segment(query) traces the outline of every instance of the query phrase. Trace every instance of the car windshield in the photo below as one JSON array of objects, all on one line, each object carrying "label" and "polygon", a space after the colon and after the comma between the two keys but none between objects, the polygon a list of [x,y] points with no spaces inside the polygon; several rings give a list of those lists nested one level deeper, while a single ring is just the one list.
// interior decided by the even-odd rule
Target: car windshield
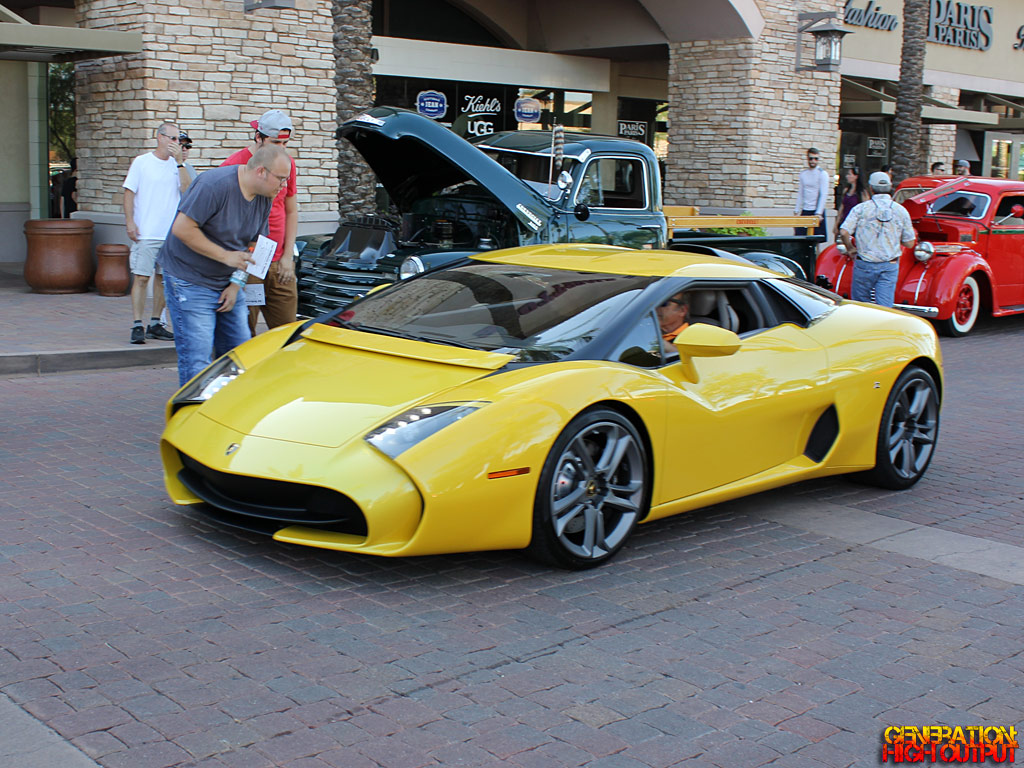
[{"label": "car windshield", "polygon": [[942,196],[933,201],[929,207],[929,213],[975,219],[981,219],[987,210],[991,201],[987,195],[969,192],[957,191]]},{"label": "car windshield", "polygon": [[[557,199],[562,193],[556,183],[560,170],[553,167],[550,155],[541,155],[518,152],[500,152],[489,148],[485,153],[535,190],[551,199]],[[572,174],[574,166],[578,164],[573,158],[564,158],[561,170]]]},{"label": "car windshield", "polygon": [[476,263],[423,275],[367,297],[333,318],[328,324],[369,332],[511,354],[519,361],[555,361],[567,357],[593,339],[621,309],[657,278],[629,276],[499,264]]}]

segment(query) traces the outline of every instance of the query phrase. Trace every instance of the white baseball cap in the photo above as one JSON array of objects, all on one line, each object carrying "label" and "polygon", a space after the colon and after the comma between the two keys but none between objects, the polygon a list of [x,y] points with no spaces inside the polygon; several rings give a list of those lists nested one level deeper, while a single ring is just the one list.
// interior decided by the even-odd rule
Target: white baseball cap
[{"label": "white baseball cap", "polygon": [[869,185],[872,189],[880,192],[884,192],[890,190],[892,186],[891,178],[884,171],[876,171],[869,175]]}]

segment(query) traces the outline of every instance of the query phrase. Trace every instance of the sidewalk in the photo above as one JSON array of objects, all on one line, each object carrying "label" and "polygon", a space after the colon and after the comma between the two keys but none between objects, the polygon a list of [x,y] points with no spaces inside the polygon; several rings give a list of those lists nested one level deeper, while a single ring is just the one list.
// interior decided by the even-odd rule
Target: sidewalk
[{"label": "sidewalk", "polygon": [[21,263],[0,262],[0,375],[33,374],[138,366],[172,366],[177,363],[173,342],[149,340],[143,345],[131,345],[129,341],[132,313],[129,297],[103,297],[94,292],[78,294],[48,295],[32,293],[23,278]]}]

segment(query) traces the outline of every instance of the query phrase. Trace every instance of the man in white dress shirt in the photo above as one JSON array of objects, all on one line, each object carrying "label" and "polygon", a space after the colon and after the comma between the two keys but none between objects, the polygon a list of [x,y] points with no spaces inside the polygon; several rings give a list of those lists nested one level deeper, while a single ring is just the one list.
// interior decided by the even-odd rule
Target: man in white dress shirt
[{"label": "man in white dress shirt", "polygon": [[[801,171],[799,178],[799,186],[794,211],[796,215],[810,216],[815,215],[820,217],[820,222],[812,233],[826,237],[825,208],[831,189],[831,179],[827,172],[820,168],[820,154],[817,148],[812,147],[807,150],[807,168]],[[796,235],[806,234],[802,228],[797,228]]]}]

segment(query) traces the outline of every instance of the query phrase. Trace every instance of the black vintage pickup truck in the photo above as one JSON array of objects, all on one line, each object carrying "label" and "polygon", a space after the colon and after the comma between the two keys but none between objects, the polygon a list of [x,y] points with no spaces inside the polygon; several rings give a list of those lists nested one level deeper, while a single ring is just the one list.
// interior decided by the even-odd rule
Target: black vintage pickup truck
[{"label": "black vintage pickup truck", "polygon": [[[490,249],[554,242],[597,243],[636,248],[717,249],[722,255],[737,254],[762,265],[806,279],[812,279],[817,238],[804,236],[757,238],[714,235],[696,229],[698,220],[682,215],[694,209],[663,208],[658,161],[650,147],[632,140],[581,133],[565,133],[562,152],[553,152],[551,131],[511,131],[466,141],[435,121],[407,110],[379,106],[341,125],[337,135],[351,143],[374,171],[395,216],[364,216],[343,223],[334,234],[308,236],[297,263],[300,314],[311,316],[343,306],[376,287]],[[709,226],[737,226],[739,220],[715,217]],[[814,220],[788,218],[785,225],[813,226]]]}]

